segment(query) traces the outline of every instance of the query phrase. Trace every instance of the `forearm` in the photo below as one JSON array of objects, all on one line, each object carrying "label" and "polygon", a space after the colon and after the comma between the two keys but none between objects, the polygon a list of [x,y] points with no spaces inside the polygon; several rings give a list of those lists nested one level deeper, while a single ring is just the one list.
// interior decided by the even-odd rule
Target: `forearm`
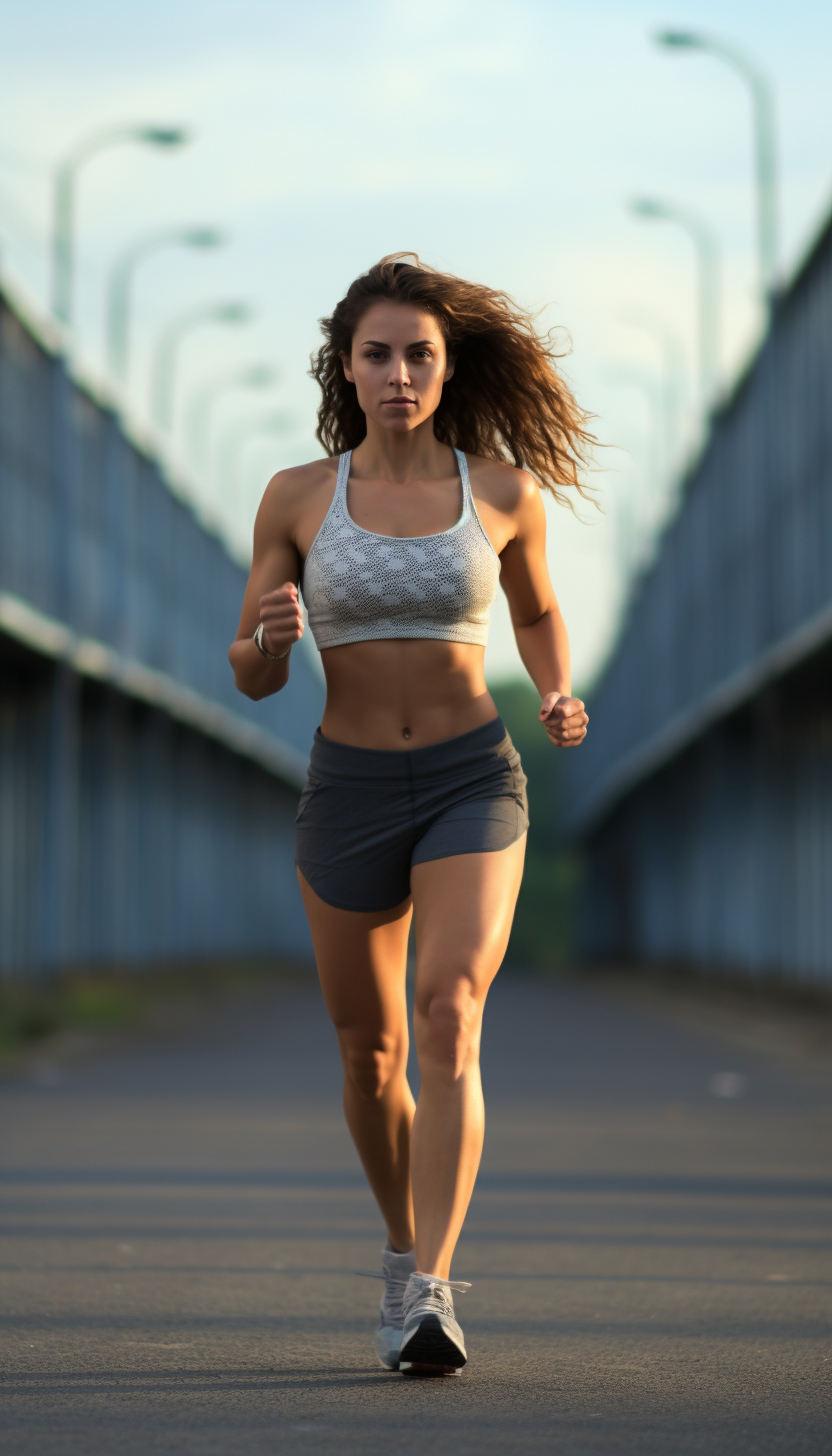
[{"label": "forearm", "polygon": [[289,676],[290,653],[281,660],[271,660],[263,656],[252,638],[234,641],[229,651],[229,660],[233,669],[235,686],[244,695],[256,701],[278,692],[285,686]]},{"label": "forearm", "polygon": [[567,631],[559,610],[555,605],[540,616],[534,623],[524,626],[515,625],[514,630],[520,656],[525,668],[543,699],[550,693],[558,693],[567,697],[571,695],[570,651]]}]

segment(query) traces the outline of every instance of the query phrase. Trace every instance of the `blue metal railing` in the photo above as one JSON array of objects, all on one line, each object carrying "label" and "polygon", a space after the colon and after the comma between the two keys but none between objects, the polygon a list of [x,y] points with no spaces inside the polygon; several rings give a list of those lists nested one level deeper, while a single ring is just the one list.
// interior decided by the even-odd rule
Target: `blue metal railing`
[{"label": "blue metal railing", "polygon": [[166,484],[158,464],[127,439],[114,413],[100,406],[69,377],[63,360],[47,352],[4,301],[0,302],[0,588],[81,637],[111,647],[122,659],[156,671],[288,746],[296,754],[295,777],[301,772],[321,703],[321,684],[304,649],[293,655],[291,690],[257,705],[235,691],[225,654],[238,622],[245,576],[218,539],[207,532]]},{"label": "blue metal railing", "polygon": [[115,415],[70,378],[64,361],[44,345],[4,298],[0,298],[0,975],[38,975],[78,966],[140,964],[173,958],[309,952],[309,939],[293,866],[293,820],[314,729],[320,717],[324,691],[306,642],[293,655],[289,685],[280,695],[256,704],[236,693],[227,659],[241,605],[246,573],[167,486],[157,462],[127,438]]},{"label": "blue metal railing", "polygon": [[832,636],[832,221],[774,313],[773,324],[752,367],[716,419],[701,460],[687,481],[680,510],[664,536],[656,562],[640,583],[609,665],[591,696],[592,729],[571,770],[570,823],[583,832],[602,821],[624,794],[775,677]]}]

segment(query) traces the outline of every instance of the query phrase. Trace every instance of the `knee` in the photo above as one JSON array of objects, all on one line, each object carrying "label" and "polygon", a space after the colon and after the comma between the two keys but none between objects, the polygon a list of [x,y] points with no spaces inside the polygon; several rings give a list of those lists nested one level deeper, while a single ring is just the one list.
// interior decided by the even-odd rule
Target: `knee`
[{"label": "knee", "polygon": [[467,984],[462,983],[449,990],[430,994],[418,1005],[415,1020],[417,1047],[422,1074],[433,1072],[450,1081],[455,1081],[478,1060],[481,1022],[481,1007]]},{"label": "knee", "polygon": [[346,1082],[363,1097],[373,1100],[379,1099],[389,1084],[406,1065],[407,1047],[400,1037],[382,1032],[371,1034],[350,1029],[339,1029],[338,1034]]}]

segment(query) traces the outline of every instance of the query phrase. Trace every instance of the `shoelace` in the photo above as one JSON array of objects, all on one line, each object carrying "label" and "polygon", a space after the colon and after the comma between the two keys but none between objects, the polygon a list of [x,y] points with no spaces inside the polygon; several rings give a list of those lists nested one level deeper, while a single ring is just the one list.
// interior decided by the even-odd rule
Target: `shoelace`
[{"label": "shoelace", "polygon": [[406,1322],[414,1307],[424,1300],[434,1301],[444,1312],[453,1313],[453,1307],[449,1292],[465,1293],[471,1286],[470,1282],[446,1280],[439,1277],[417,1274],[416,1277],[420,1282],[414,1285],[409,1299],[404,1300],[404,1318]]},{"label": "shoelace", "polygon": [[352,1271],[359,1276],[383,1280],[385,1284],[385,1311],[389,1318],[390,1323],[395,1324],[401,1323],[403,1316],[404,1294],[410,1277],[402,1279],[388,1274],[366,1271]]},{"label": "shoelace", "polygon": [[[446,1280],[438,1276],[430,1276],[418,1274],[418,1278],[422,1283],[416,1286],[409,1304],[411,1308],[422,1299],[434,1297],[447,1310],[452,1306],[446,1294],[446,1290],[463,1293],[472,1287],[469,1282]],[[405,1279],[370,1271],[353,1271],[357,1276],[384,1280],[388,1291],[398,1308],[388,1306],[389,1313],[395,1317],[406,1318],[405,1305],[405,1295],[411,1276]],[[390,1286],[396,1286],[396,1292],[401,1291],[397,1298]]]}]

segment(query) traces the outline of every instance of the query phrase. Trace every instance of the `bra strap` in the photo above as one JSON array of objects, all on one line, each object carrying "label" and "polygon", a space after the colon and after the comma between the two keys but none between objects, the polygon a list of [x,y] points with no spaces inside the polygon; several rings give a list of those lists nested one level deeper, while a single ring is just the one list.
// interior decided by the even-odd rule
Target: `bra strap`
[{"label": "bra strap", "polygon": [[338,500],[344,502],[346,499],[346,493],[349,476],[352,450],[340,454],[335,496],[333,500],[333,504]]},{"label": "bra strap", "polygon": [[467,460],[465,454],[460,450],[453,446],[459,470],[463,491],[464,509],[470,509],[472,502],[472,497]]}]

